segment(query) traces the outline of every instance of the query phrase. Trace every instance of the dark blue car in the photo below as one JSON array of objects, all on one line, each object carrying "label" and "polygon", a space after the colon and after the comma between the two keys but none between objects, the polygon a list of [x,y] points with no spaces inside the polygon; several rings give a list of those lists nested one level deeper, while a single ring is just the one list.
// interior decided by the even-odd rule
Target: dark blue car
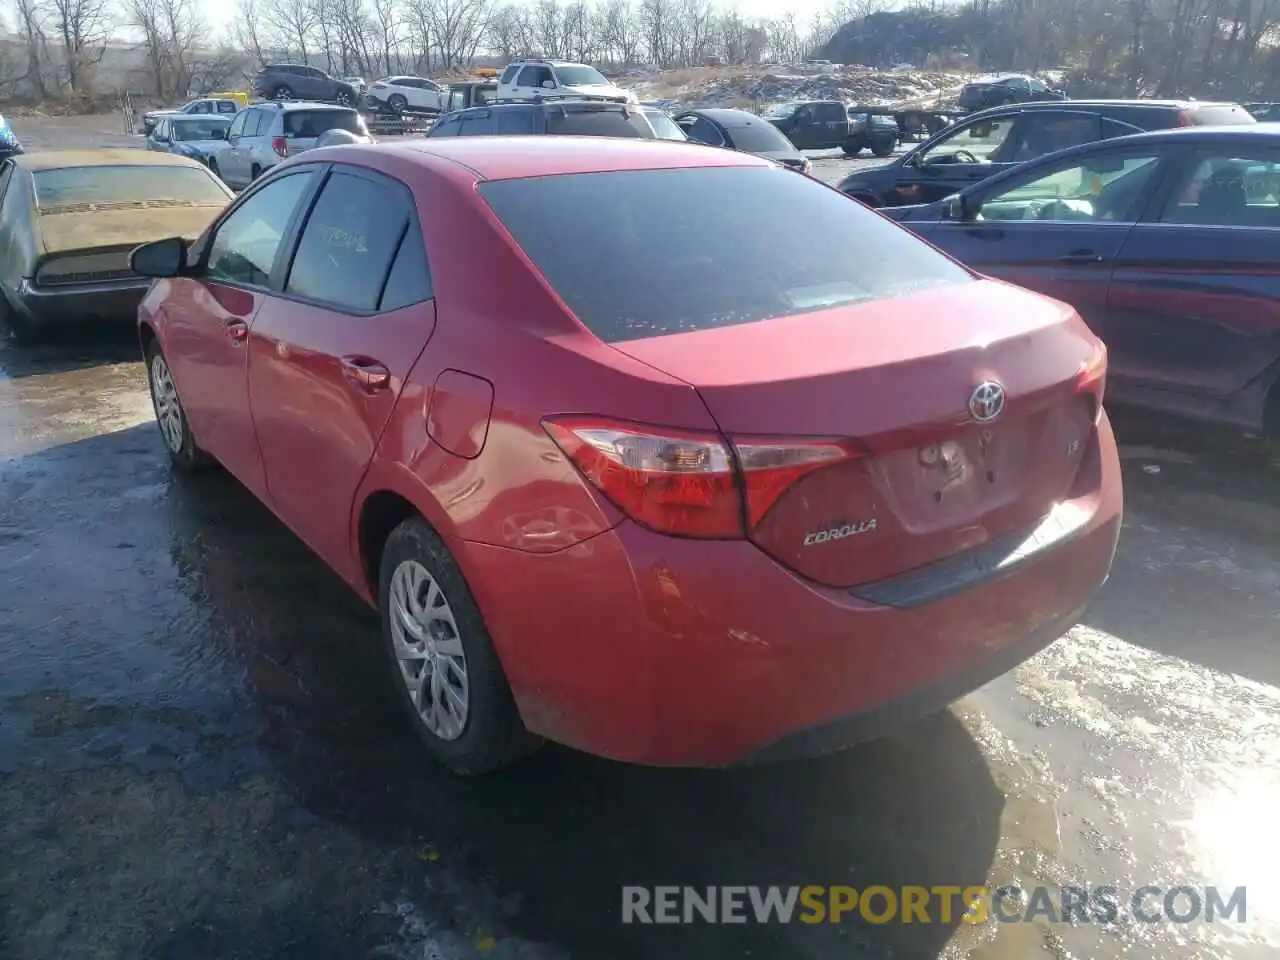
[{"label": "dark blue car", "polygon": [[1108,400],[1224,425],[1280,443],[1280,123],[1223,127],[1194,127],[1141,134],[1069,148],[1023,164],[933,203],[889,209],[883,212],[977,271],[1070,302],[1109,348]]},{"label": "dark blue car", "polygon": [[7,119],[0,115],[0,160],[5,158],[24,153],[23,148],[15,132]]}]

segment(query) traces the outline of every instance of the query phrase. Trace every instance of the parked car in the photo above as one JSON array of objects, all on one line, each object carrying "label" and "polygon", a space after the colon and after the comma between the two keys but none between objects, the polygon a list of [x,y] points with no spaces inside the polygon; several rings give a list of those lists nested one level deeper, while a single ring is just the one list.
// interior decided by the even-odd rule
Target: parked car
[{"label": "parked car", "polygon": [[764,157],[809,175],[813,164],[787,138],[784,134],[768,121],[746,111],[720,108],[688,111],[676,117],[675,121],[690,139],[706,145],[728,148]]},{"label": "parked car", "polygon": [[366,102],[376,109],[386,109],[396,113],[415,112],[431,114],[441,113],[448,93],[444,87],[432,80],[410,76],[398,76],[386,78],[373,82],[366,95]]},{"label": "parked car", "polygon": [[24,153],[23,147],[7,118],[0,116],[0,161]]},{"label": "parked car", "polygon": [[131,271],[128,256],[136,245],[173,234],[194,241],[233,195],[204,166],[188,158],[132,149],[37,151],[0,160],[0,328],[7,328],[19,343],[32,343],[50,328],[70,321],[119,322],[135,319],[137,307],[151,281]]},{"label": "parked car", "polygon": [[227,146],[212,158],[211,167],[227,184],[241,189],[284,159],[314,147],[316,138],[330,129],[344,129],[363,137],[371,138],[364,119],[352,108],[318,102],[287,101],[256,104],[236,118],[229,130]]},{"label": "parked car", "polygon": [[[160,279],[139,309],[139,327],[160,433],[177,470],[218,461],[304,539],[382,618],[384,655],[409,718],[434,758],[465,774],[495,769],[547,738],[620,760],[665,765],[716,765],[833,750],[933,711],[1032,655],[1072,626],[1110,568],[1121,520],[1121,480],[1114,438],[1102,404],[1106,352],[1069,306],[979,276],[833,189],[745,153],[653,140],[559,137],[466,137],[318,150],[288,160],[244,192],[194,248],[176,238],[136,249],[133,268]],[[821,244],[761,241],[817,235]]]},{"label": "parked car", "polygon": [[906,226],[977,270],[1070,302],[1110,350],[1108,401],[1143,407],[1254,433],[1280,444],[1280,200],[1280,124],[1163,131],[1081,146],[1026,164],[933,204],[890,211]]},{"label": "parked car", "polygon": [[342,78],[342,80],[353,88],[357,94],[364,95],[367,91],[368,86],[364,78],[352,76]]},{"label": "parked car", "polygon": [[359,92],[351,83],[332,77],[317,68],[302,64],[269,64],[264,66],[254,78],[253,89],[256,95],[266,99],[283,100],[295,99],[336,103],[351,107],[359,103]]},{"label": "parked car", "polygon": [[514,103],[495,102],[488,105],[452,112],[439,119],[425,135],[432,139],[493,134],[599,136],[655,139],[658,135],[641,109],[631,105],[599,100],[552,99],[544,102]]},{"label": "parked car", "polygon": [[593,67],[579,63],[540,59],[514,60],[506,66],[499,77],[495,100],[524,99],[551,94],[562,96],[590,96],[611,99],[621,102],[635,102],[635,95],[614,85]]},{"label": "parked car", "polygon": [[1193,101],[1116,100],[1112,101],[1072,101],[1068,103],[1031,103],[983,111],[951,126],[884,166],[855,171],[841,181],[838,188],[870,206],[882,207],[932,202],[1025,161],[1074,145],[1150,130],[1210,124],[1255,124],[1254,118],[1239,104]]},{"label": "parked car", "polygon": [[1268,102],[1252,102],[1243,104],[1246,110],[1260,122],[1273,122],[1280,121],[1280,103]]},{"label": "parked car", "polygon": [[218,152],[226,148],[228,133],[233,121],[228,117],[179,115],[161,118],[146,141],[146,150],[185,156],[216,168]]},{"label": "parked car", "polygon": [[957,105],[964,110],[980,110],[996,106],[1038,101],[1063,101],[1069,99],[1065,90],[1052,88],[1037,78],[1025,75],[1012,75],[990,81],[968,83],[963,86],[957,98]]},{"label": "parked car", "polygon": [[493,102],[497,99],[498,81],[493,78],[481,78],[454,82],[449,84],[446,101],[442,112],[450,112]]},{"label": "parked car", "polygon": [[870,148],[880,156],[889,156],[898,142],[897,124],[889,117],[889,127],[878,123],[872,126],[865,111],[854,115],[841,101],[797,101],[775,105],[765,115],[765,119],[776,127],[797,149],[842,149],[847,156],[857,156],[863,149]]},{"label": "parked car", "polygon": [[245,107],[238,99],[231,97],[207,97],[192,100],[178,108],[167,110],[156,110],[145,113],[142,118],[142,133],[149,137],[160,117],[182,115],[214,115],[232,117]]}]

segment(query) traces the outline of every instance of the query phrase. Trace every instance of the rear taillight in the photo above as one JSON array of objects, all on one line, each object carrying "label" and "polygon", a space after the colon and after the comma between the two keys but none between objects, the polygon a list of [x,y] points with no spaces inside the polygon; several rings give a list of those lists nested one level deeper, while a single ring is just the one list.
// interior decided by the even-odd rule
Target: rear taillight
[{"label": "rear taillight", "polygon": [[1184,109],[1179,111],[1176,120],[1175,127],[1181,128],[1194,126],[1194,122],[1193,117],[1190,111]]},{"label": "rear taillight", "polygon": [[1091,395],[1094,401],[1094,414],[1095,422],[1102,412],[1105,390],[1107,367],[1107,350],[1104,344],[1099,340],[1088,360],[1082,362],[1076,377],[1076,393]]},{"label": "rear taillight", "polygon": [[733,539],[749,535],[789,486],[816,469],[860,455],[854,447],[843,441],[760,438],[736,438],[732,443],[717,433],[636,424],[594,417],[553,417],[542,422],[549,435],[585,478],[631,519],[660,533],[697,538]]},{"label": "rear taillight", "polygon": [[286,140],[283,136],[273,137],[271,144],[272,150],[279,156],[283,158],[287,156],[287,145]]}]

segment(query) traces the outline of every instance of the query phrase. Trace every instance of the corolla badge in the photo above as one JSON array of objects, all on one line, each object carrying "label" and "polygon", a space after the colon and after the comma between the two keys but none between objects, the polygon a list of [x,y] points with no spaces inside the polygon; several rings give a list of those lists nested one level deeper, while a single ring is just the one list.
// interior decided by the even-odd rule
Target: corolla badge
[{"label": "corolla badge", "polygon": [[876,522],[874,518],[847,523],[840,526],[813,532],[809,534],[804,538],[802,546],[807,547],[817,544],[846,539],[850,537],[873,532],[876,528]]},{"label": "corolla badge", "polygon": [[969,411],[974,420],[978,422],[988,422],[997,418],[1003,412],[1006,397],[1004,389],[998,382],[988,380],[981,383],[973,390],[968,402]]}]

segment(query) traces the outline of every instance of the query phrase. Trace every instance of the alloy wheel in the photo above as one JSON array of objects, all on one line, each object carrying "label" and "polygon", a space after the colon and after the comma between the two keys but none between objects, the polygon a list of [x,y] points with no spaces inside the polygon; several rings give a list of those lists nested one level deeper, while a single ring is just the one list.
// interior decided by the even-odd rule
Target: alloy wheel
[{"label": "alloy wheel", "polygon": [[466,657],[455,616],[439,583],[421,563],[406,559],[395,568],[390,581],[390,626],[397,663],[415,712],[425,728],[441,740],[452,741],[458,739],[467,727],[469,692]]},{"label": "alloy wheel", "polygon": [[157,421],[168,449],[175,455],[181,452],[184,440],[183,414],[175,386],[163,356],[158,353],[152,358],[150,378],[151,392]]}]

